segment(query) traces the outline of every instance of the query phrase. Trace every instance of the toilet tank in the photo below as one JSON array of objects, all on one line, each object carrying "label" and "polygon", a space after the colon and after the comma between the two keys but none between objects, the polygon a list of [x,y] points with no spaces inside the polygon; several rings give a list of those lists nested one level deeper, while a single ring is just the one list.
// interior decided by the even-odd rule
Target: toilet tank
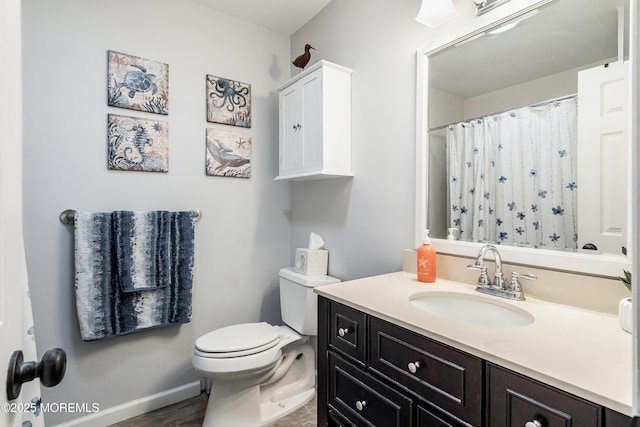
[{"label": "toilet tank", "polygon": [[313,336],[317,334],[317,295],[313,291],[314,287],[340,282],[339,279],[325,275],[321,276],[308,276],[298,273],[292,268],[282,268],[279,273],[280,281],[280,290],[281,312],[283,321],[289,326],[298,332],[303,335]]}]

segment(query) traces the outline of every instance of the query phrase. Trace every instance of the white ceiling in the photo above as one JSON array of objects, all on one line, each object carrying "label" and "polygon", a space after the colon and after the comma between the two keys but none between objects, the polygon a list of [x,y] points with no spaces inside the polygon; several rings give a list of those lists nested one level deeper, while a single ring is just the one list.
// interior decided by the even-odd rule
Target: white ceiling
[{"label": "white ceiling", "polygon": [[195,2],[248,22],[288,35],[292,35],[326,6],[332,0],[192,0]]}]

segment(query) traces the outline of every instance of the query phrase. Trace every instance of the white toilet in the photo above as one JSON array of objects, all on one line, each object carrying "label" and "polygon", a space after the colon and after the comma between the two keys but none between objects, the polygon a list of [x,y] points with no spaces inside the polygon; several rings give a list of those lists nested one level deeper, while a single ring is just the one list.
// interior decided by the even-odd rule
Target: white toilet
[{"label": "white toilet", "polygon": [[295,272],[293,268],[282,268],[280,272],[280,294],[282,319],[288,326],[273,326],[265,322],[237,324],[212,331],[196,339],[192,362],[195,369],[203,376],[211,380],[211,391],[203,424],[204,427],[255,427],[270,424],[296,410],[313,398],[315,391],[315,358],[314,349],[308,341],[309,337],[317,334],[317,297],[312,288],[337,282],[341,280],[328,276],[306,276]]}]

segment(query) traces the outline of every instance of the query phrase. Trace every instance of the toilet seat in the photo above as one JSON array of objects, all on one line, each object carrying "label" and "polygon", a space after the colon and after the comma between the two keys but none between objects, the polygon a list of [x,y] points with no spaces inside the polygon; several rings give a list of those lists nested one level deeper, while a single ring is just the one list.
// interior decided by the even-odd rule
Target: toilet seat
[{"label": "toilet seat", "polygon": [[[306,338],[286,326],[273,326],[265,322],[233,325],[210,332],[197,339],[192,362],[196,370],[207,376],[215,376],[219,378],[229,375],[239,375],[243,372],[247,373],[270,369],[281,357],[283,348],[295,342],[306,342]],[[205,349],[222,350],[227,349],[232,351],[203,351],[198,348]],[[214,338],[220,338],[219,342]]]},{"label": "toilet seat", "polygon": [[249,323],[232,325],[215,330],[204,335],[197,339],[195,345],[195,350],[196,354],[202,357],[217,358],[226,358],[241,357],[262,352],[274,347],[281,341],[282,337],[279,328],[273,326],[265,322]]}]

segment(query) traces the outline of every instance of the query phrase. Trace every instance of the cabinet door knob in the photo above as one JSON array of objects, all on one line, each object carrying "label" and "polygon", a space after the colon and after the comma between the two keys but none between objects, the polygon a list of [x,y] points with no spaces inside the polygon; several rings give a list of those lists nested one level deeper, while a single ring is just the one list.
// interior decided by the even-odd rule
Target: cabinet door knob
[{"label": "cabinet door knob", "polygon": [[356,408],[360,411],[362,411],[366,405],[366,401],[356,401]]},{"label": "cabinet door knob", "polygon": [[524,427],[543,427],[543,423],[538,420],[533,420],[533,421],[526,422]]},{"label": "cabinet door knob", "polygon": [[[420,367],[421,365],[422,364],[418,361],[414,362],[412,362],[408,364],[408,369],[410,372],[415,374]],[[527,427],[529,427],[528,425]]]},{"label": "cabinet door knob", "polygon": [[349,329],[347,328],[339,328],[338,331],[338,333],[340,337],[344,337],[345,335],[349,333]]}]

